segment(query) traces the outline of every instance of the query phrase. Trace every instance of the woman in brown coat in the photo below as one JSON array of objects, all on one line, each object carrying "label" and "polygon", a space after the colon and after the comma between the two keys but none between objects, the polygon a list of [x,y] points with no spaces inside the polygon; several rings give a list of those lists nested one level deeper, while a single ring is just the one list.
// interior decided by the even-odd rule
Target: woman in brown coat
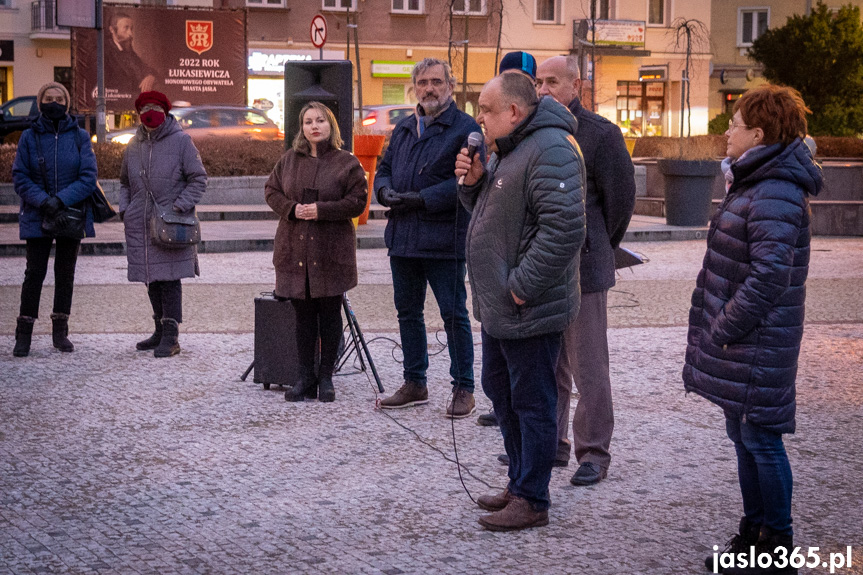
[{"label": "woman in brown coat", "polygon": [[[340,148],[343,142],[333,112],[320,102],[309,102],[300,112],[301,128],[294,139],[292,149],[288,150],[274,168],[266,184],[266,202],[281,217],[275,237],[273,262],[276,272],[275,297],[290,299],[296,314],[296,334],[300,379],[285,395],[286,401],[301,401],[307,396],[314,397],[317,390],[320,401],[334,401],[335,395],[332,379],[342,328],[341,309],[343,293],[357,285],[356,240],[351,218],[361,215],[366,205],[367,187],[364,171],[356,157]],[[320,367],[317,382],[314,374],[315,350],[318,336],[321,340]]]}]

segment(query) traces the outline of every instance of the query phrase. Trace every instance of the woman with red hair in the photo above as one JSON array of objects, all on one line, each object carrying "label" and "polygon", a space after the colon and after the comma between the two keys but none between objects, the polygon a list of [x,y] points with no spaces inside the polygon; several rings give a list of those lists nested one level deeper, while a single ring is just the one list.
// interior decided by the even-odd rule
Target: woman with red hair
[{"label": "woman with red hair", "polygon": [[[727,133],[727,158],[721,163],[728,192],[711,221],[707,241],[707,250],[692,298],[684,373],[685,388],[721,406],[726,418],[726,432],[735,446],[744,516],[726,551],[737,554],[756,547],[756,557],[765,552],[775,559],[768,568],[736,564],[721,572],[737,574],[772,573],[796,573],[796,569],[777,567],[783,552],[787,559],[794,550],[791,511],[792,475],[781,434],[795,432],[795,383],[804,319],[805,290],[810,248],[810,220],[809,197],[818,194],[822,186],[822,172],[805,143],[807,109],[798,92],[790,88],[767,84],[746,93],[736,102]],[[707,566],[715,568],[713,556]]]}]

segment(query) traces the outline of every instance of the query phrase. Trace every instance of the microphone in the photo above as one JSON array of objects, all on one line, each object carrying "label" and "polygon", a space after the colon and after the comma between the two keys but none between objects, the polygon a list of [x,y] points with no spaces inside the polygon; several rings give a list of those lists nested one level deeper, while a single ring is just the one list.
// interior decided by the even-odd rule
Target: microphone
[{"label": "microphone", "polygon": [[[477,132],[471,132],[468,137],[468,141],[467,156],[472,160],[475,153],[478,147],[482,145],[483,141],[483,137],[481,133]],[[458,185],[464,185],[465,175],[462,175],[458,182]]]}]

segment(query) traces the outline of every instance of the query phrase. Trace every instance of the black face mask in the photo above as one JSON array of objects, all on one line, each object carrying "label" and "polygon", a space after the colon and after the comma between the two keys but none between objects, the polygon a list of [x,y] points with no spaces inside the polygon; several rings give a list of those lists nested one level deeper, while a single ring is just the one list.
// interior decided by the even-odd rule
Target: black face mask
[{"label": "black face mask", "polygon": [[62,119],[66,114],[66,106],[55,102],[41,104],[40,109],[43,114],[52,121],[56,121]]}]

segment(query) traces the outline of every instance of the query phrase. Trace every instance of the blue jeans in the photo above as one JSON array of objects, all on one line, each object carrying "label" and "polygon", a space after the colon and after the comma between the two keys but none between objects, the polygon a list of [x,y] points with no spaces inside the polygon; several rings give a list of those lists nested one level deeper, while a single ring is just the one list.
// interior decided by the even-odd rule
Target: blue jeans
[{"label": "blue jeans", "polygon": [[729,438],[733,441],[737,453],[739,481],[743,500],[744,513],[749,522],[769,526],[773,531],[792,536],[791,500],[792,496],[792,473],[781,435],[758,426],[730,418],[726,418],[726,430]]},{"label": "blue jeans", "polygon": [[397,312],[403,356],[404,380],[427,386],[428,353],[424,312],[427,285],[431,287],[438,304],[447,337],[452,384],[473,393],[474,389],[473,363],[474,359],[473,340],[466,304],[466,290],[465,283],[466,267],[464,261],[437,259],[394,257],[390,257],[394,294],[394,301]]},{"label": "blue jeans", "polygon": [[550,505],[548,487],[557,447],[557,389],[555,370],[561,344],[561,332],[522,339],[505,340],[492,337],[482,330],[482,388],[492,402],[504,440],[504,446],[510,462],[508,471],[510,492],[527,500],[533,509],[539,511],[548,509]]}]

